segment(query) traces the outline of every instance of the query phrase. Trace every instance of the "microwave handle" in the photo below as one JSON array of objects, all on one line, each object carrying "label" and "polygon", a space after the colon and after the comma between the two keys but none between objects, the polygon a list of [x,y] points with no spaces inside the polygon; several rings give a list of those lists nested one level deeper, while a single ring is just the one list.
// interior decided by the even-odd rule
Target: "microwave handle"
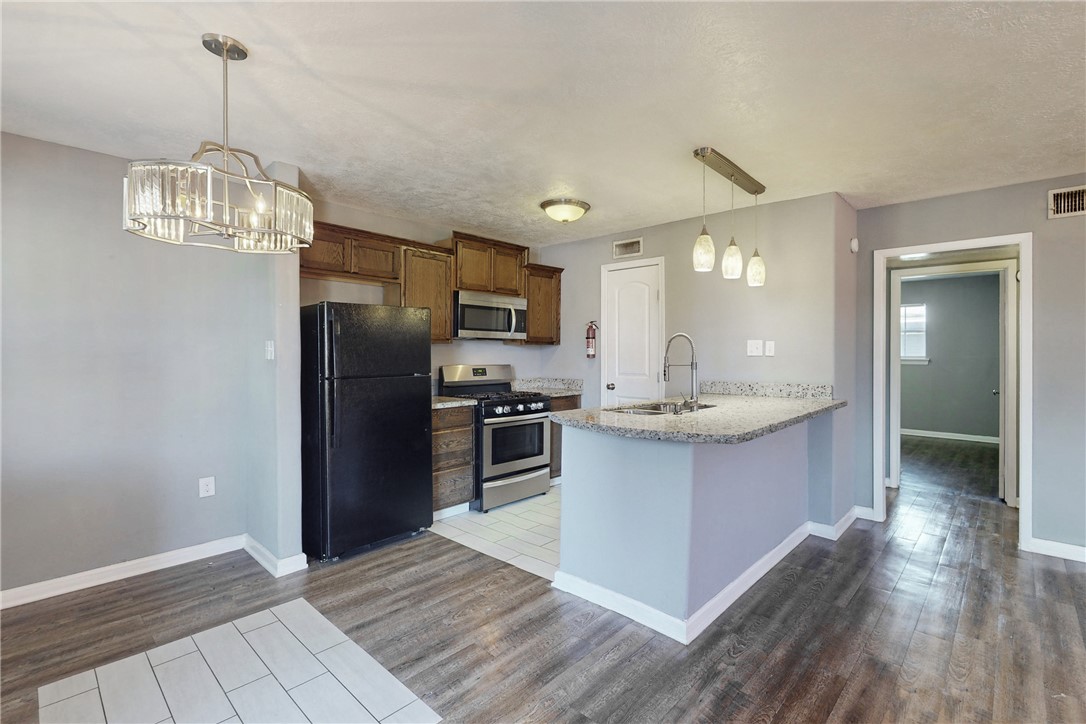
[{"label": "microwave handle", "polygon": [[516,309],[511,305],[509,305],[509,309],[511,314],[510,320],[510,324],[509,333],[512,334],[516,331]]}]

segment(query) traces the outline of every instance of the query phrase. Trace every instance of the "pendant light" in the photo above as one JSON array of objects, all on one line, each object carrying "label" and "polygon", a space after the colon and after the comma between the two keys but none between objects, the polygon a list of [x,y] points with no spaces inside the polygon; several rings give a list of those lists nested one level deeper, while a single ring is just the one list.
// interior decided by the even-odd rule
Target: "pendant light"
[{"label": "pendant light", "polygon": [[308,196],[296,187],[271,179],[254,153],[231,147],[228,140],[228,62],[246,60],[249,51],[238,41],[225,35],[204,34],[201,42],[208,51],[222,58],[223,88],[223,138],[221,144],[205,140],[189,161],[150,160],[130,162],[124,184],[124,229],[138,235],[167,243],[210,247],[250,253],[293,253],[310,246],[313,238],[313,205]]},{"label": "pendant light", "polygon": [[734,231],[735,227],[734,218],[734,202],[735,180],[734,176],[730,177],[731,185],[731,200],[730,221],[732,229],[732,237],[722,256],[722,275],[724,279],[737,279],[741,277],[743,266],[743,260],[741,251],[737,245],[734,238]]},{"label": "pendant light", "polygon": [[755,193],[754,216],[755,245],[755,250],[747,266],[747,284],[751,287],[760,287],[765,285],[766,273],[766,268],[764,262],[757,249],[758,234],[757,231],[757,207],[758,195]]},{"label": "pendant light", "polygon": [[702,167],[703,173],[703,226],[700,234],[696,239],[692,254],[693,267],[696,272],[711,272],[715,264],[715,247],[712,239],[707,230],[706,223],[706,180],[705,176],[706,172],[704,163]]}]

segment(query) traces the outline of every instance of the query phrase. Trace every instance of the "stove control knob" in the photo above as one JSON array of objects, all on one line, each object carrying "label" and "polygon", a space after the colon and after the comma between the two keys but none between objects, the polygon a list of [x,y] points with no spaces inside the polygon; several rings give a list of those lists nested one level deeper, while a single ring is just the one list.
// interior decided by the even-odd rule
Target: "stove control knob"
[{"label": "stove control knob", "polygon": [[500,411],[503,413],[509,413],[511,410],[510,406],[506,405],[502,407]]},{"label": "stove control knob", "polygon": [[517,411],[519,412],[523,412],[524,410],[524,405],[522,404],[518,404],[516,407]]}]

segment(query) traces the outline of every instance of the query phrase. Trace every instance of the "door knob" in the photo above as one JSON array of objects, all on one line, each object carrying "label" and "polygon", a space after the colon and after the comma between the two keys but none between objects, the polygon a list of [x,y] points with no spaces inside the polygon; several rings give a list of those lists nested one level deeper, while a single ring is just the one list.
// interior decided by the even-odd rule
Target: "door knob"
[{"label": "door knob", "polygon": [[999,395],[1000,393],[1001,392],[997,389],[993,389],[992,392],[993,395]]},{"label": "door knob", "polygon": [[614,390],[615,388],[615,384],[613,383],[609,383],[605,386],[607,390]]}]

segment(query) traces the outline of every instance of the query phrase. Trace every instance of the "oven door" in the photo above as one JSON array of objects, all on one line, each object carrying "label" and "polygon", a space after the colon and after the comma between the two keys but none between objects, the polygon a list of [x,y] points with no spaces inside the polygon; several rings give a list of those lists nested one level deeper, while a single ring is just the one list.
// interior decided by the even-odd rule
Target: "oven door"
[{"label": "oven door", "polygon": [[482,435],[482,479],[486,480],[548,465],[550,461],[550,426],[549,413],[543,412],[511,418],[484,420]]}]

